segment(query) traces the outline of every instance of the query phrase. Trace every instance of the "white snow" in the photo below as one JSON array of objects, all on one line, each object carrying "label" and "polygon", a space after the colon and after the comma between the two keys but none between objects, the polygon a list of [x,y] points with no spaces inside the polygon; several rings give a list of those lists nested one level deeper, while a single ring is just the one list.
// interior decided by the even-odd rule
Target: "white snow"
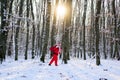
[{"label": "white snow", "polygon": [[26,60],[20,59],[22,60],[15,61],[11,59],[7,59],[6,61],[1,64],[0,65],[0,80],[120,80],[120,61],[112,60],[101,60],[101,64],[100,66],[96,66],[95,64],[95,60],[82,60],[74,58],[68,61],[68,64],[63,64],[61,60],[59,60],[59,66],[54,66],[54,64],[53,64],[50,66],[48,66],[48,61],[45,63],[40,62],[38,57],[37,59],[31,60],[33,59]]}]

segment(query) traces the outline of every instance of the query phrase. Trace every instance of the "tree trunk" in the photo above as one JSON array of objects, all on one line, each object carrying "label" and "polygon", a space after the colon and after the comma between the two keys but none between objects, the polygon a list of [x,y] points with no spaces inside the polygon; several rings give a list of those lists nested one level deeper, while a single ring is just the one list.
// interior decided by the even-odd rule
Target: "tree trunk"
[{"label": "tree trunk", "polygon": [[[101,9],[102,13],[102,26],[103,28],[101,29],[105,30],[105,9],[104,0],[102,0],[102,11]],[[104,58],[105,60],[107,58],[106,49],[106,41],[105,32],[102,32],[103,41],[103,45],[101,46],[103,46],[103,50]]]},{"label": "tree trunk", "polygon": [[85,44],[85,32],[86,28],[84,27],[86,27],[85,23],[86,17],[87,5],[87,0],[84,0],[84,6],[83,19],[83,23],[82,21],[83,29],[83,50],[84,60],[86,60],[86,50],[85,47],[86,49]]},{"label": "tree trunk", "polygon": [[71,15],[72,11],[72,0],[67,0],[66,3],[67,11],[67,15],[65,17],[65,21],[64,30],[64,34],[62,39],[63,39],[62,43],[63,47],[63,60],[65,64],[67,64],[67,60],[71,59],[69,57],[70,43],[69,32],[69,28],[71,24],[71,17],[72,13]]},{"label": "tree trunk", "polygon": [[114,43],[115,41],[114,53],[113,58],[119,58],[118,43],[117,36],[118,31],[117,22],[117,17],[115,5],[115,0],[112,0],[112,8],[114,19],[113,17],[114,23],[113,21],[114,29],[114,36],[115,40]]},{"label": "tree trunk", "polygon": [[99,20],[101,7],[101,0],[97,0],[96,7],[96,14],[95,21],[95,25],[96,39],[96,65],[100,65],[100,58],[99,45],[99,40],[100,36],[99,29]]},{"label": "tree trunk", "polygon": [[9,14],[11,15],[8,15],[8,19],[10,19],[11,17],[12,23],[12,31],[9,44],[8,47],[8,56],[11,56],[12,54],[12,50],[13,44],[12,46],[13,42],[13,15],[12,14],[13,2],[15,0],[11,0],[10,3]]},{"label": "tree trunk", "polygon": [[6,49],[7,39],[8,31],[6,27],[7,25],[6,18],[7,20],[7,14],[6,16],[7,12],[6,14],[7,10],[7,0],[1,0],[1,20],[0,33],[0,62],[2,63],[5,58],[6,53]]},{"label": "tree trunk", "polygon": [[95,40],[95,25],[94,27],[95,22],[95,18],[94,13],[95,15],[94,6],[94,2],[95,1],[91,0],[91,34],[90,32],[91,38],[90,36],[91,40],[91,48],[92,56],[96,55],[95,54],[95,42],[94,44]]},{"label": "tree trunk", "polygon": [[[18,46],[19,34],[20,23],[20,19],[18,19],[17,23],[18,27],[16,28],[15,39],[15,60],[18,60]],[[24,0],[20,0],[19,15],[19,17],[22,17],[23,7]]]},{"label": "tree trunk", "polygon": [[[28,55],[27,57],[28,53],[28,49],[29,39],[29,20],[27,20],[27,30],[26,41],[26,45],[25,56],[25,60],[27,60],[27,59]],[[29,4],[29,0],[26,1],[27,5],[27,19],[29,19],[29,7],[30,9]]]},{"label": "tree trunk", "polygon": [[42,26],[41,31],[40,37],[41,35],[40,42],[40,55],[42,55],[42,51],[43,45],[42,46],[43,40],[44,31],[45,19],[45,1],[42,1],[42,7],[43,9],[41,13],[44,13],[40,16],[42,16],[42,25],[41,28]]},{"label": "tree trunk", "polygon": [[[35,24],[33,22],[33,29],[32,42],[32,59],[34,59],[35,55]],[[32,18],[34,22],[34,16],[33,9],[32,0],[30,0],[31,10]]]}]

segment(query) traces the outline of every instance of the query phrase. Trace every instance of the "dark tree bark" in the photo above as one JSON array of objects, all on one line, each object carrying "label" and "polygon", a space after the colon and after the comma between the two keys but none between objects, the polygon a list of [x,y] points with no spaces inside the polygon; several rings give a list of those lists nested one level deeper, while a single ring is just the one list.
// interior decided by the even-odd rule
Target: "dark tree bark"
[{"label": "dark tree bark", "polygon": [[10,2],[9,6],[10,4],[9,8],[9,12],[10,16],[9,14],[8,17],[9,19],[12,13],[12,9],[13,1],[15,0],[11,0],[8,2]]},{"label": "dark tree bark", "polygon": [[117,41],[118,34],[117,36],[118,33],[117,20],[116,8],[115,5],[116,7],[115,3],[116,5],[115,0],[112,0],[112,8],[114,19],[113,17],[114,23],[113,21],[114,29],[114,34],[115,42],[114,40],[115,44],[114,51],[113,58],[119,58],[119,54],[118,45],[118,39]]},{"label": "dark tree bark", "polygon": [[44,33],[45,29],[45,21],[46,23],[45,18],[46,15],[45,14],[46,9],[45,11],[45,7],[46,3],[45,5],[46,1],[47,0],[43,1],[44,5],[43,3],[43,23],[42,28],[41,37],[42,37],[40,41],[41,41],[40,44],[41,45],[40,50],[41,57],[40,58],[40,62],[41,60],[44,64],[45,60],[45,53],[43,53],[43,43],[44,39],[43,41],[44,37],[43,38],[45,31]]},{"label": "dark tree bark", "polygon": [[83,29],[83,50],[84,60],[86,60],[86,50],[85,47],[86,49],[85,44],[85,32],[86,28],[84,27],[86,27],[85,22],[86,18],[87,6],[87,0],[84,0],[84,6],[83,19],[83,23],[82,21]]},{"label": "dark tree bark", "polygon": [[[43,40],[44,30],[45,26],[44,28],[45,22],[45,1],[43,1],[43,4],[42,9],[43,7],[42,13],[44,13],[40,16],[42,16],[42,19],[41,19],[43,23],[41,27],[42,27],[40,37],[41,37],[40,40],[40,57],[42,54],[42,50],[43,46],[42,43],[43,45]],[[41,59],[40,58],[40,60],[41,60]]]},{"label": "dark tree bark", "polygon": [[7,0],[1,0],[1,20],[0,33],[0,62],[2,63],[4,59],[5,61],[6,50],[7,38],[8,32],[6,18],[7,20],[7,14],[6,16],[7,12],[6,14],[7,10]]},{"label": "dark tree bark", "polygon": [[101,0],[97,0],[96,7],[96,14],[95,21],[95,25],[96,39],[96,65],[100,65],[100,58],[99,45],[100,34],[99,31],[99,20],[101,7]]},{"label": "dark tree bark", "polygon": [[[28,53],[28,49],[29,39],[29,20],[27,20],[27,28],[26,41],[26,45],[25,56],[25,60],[27,60],[28,56],[27,57]],[[29,4],[29,0],[26,1],[27,5],[26,8],[27,6],[27,19],[29,19],[29,11],[30,9]]]}]

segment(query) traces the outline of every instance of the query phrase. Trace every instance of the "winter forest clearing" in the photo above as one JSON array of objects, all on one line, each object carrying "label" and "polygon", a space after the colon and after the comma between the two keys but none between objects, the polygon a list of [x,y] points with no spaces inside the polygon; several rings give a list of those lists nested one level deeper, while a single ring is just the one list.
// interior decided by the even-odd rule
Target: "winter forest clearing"
[{"label": "winter forest clearing", "polygon": [[46,63],[43,63],[38,60],[39,59],[29,60],[22,60],[22,59],[18,61],[14,61],[10,59],[9,60],[5,60],[7,61],[1,65],[0,66],[0,80],[120,80],[120,62],[115,60],[101,60],[102,64],[100,66],[96,66],[95,64],[95,60],[85,60],[87,61],[76,59],[74,58],[69,61],[68,64],[63,64],[60,59],[59,64],[59,66],[54,66],[54,64],[50,66],[48,66],[48,62],[49,60],[46,61]]},{"label": "winter forest clearing", "polygon": [[[0,80],[58,80],[120,80],[120,67],[119,69],[120,63],[120,0],[0,0]],[[52,63],[55,62],[55,66],[54,63]]]}]

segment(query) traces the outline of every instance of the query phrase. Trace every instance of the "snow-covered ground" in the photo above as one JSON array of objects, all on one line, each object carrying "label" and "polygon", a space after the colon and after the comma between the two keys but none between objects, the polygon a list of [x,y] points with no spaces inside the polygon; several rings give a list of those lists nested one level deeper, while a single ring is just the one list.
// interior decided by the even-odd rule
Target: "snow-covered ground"
[{"label": "snow-covered ground", "polygon": [[54,66],[54,64],[53,64],[50,66],[48,66],[48,62],[49,60],[45,63],[40,62],[39,59],[30,60],[32,59],[26,60],[20,60],[16,61],[9,59],[2,63],[1,65],[0,63],[0,80],[120,80],[120,61],[112,60],[101,60],[101,64],[100,66],[96,66],[95,64],[95,60],[85,60],[87,61],[76,59],[72,59],[67,63],[69,64],[62,64],[60,59],[59,62],[59,66]]}]

